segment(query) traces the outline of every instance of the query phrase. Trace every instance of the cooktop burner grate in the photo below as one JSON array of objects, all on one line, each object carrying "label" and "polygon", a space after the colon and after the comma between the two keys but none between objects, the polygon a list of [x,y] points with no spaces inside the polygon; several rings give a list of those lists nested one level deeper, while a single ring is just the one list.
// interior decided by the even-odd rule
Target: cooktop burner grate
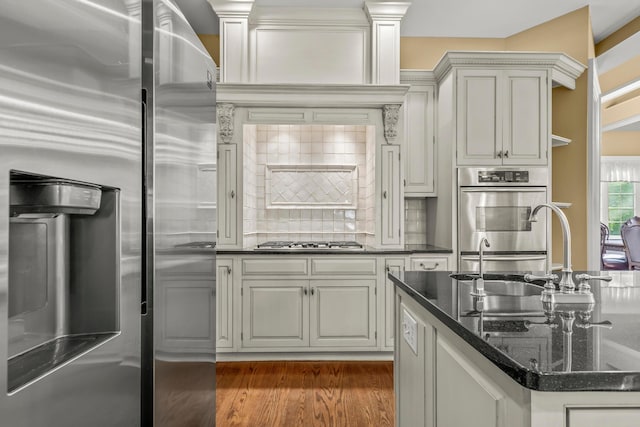
[{"label": "cooktop burner grate", "polygon": [[258,245],[256,249],[278,249],[289,250],[312,249],[362,249],[363,246],[357,242],[353,241],[268,241]]}]

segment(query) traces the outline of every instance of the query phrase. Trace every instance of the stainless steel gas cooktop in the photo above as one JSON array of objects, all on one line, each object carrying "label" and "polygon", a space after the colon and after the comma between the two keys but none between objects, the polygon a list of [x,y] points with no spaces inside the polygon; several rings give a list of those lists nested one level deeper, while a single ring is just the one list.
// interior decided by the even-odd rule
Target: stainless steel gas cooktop
[{"label": "stainless steel gas cooktop", "polygon": [[257,246],[256,250],[289,250],[293,251],[304,250],[361,250],[364,246],[354,241],[268,241]]}]

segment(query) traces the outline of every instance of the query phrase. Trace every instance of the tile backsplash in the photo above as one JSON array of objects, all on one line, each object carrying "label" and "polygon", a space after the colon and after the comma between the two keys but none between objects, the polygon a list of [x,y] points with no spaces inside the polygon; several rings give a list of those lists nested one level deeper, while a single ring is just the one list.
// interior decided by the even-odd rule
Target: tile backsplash
[{"label": "tile backsplash", "polygon": [[[245,125],[243,149],[244,153],[244,247],[251,247],[268,240],[355,240],[369,245],[375,229],[375,148],[373,126],[307,125]],[[286,185],[293,175],[278,181],[274,187],[273,172],[284,168],[298,169],[298,174],[310,173],[288,189]],[[313,179],[320,186],[330,185],[334,188],[324,188],[326,194],[307,195],[304,190],[306,186],[313,193]],[[348,196],[352,198],[351,203],[343,208],[331,202],[330,197],[337,200]],[[332,176],[326,175],[322,178],[311,176],[321,170],[328,170],[332,165],[337,172]],[[316,201],[327,200],[326,208],[322,203],[305,206],[312,199]],[[344,174],[349,168],[353,168],[353,174]],[[279,201],[279,205],[274,207],[273,200]],[[327,178],[333,180],[331,184],[326,183]]]},{"label": "tile backsplash", "polygon": [[427,244],[427,221],[426,217],[427,209],[427,199],[405,199],[405,244]]}]

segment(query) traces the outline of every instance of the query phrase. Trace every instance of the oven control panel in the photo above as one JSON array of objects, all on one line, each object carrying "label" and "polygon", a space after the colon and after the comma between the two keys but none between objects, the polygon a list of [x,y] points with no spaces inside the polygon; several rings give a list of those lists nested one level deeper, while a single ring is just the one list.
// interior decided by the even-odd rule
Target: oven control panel
[{"label": "oven control panel", "polygon": [[523,170],[480,170],[478,173],[478,183],[529,183],[529,171]]}]

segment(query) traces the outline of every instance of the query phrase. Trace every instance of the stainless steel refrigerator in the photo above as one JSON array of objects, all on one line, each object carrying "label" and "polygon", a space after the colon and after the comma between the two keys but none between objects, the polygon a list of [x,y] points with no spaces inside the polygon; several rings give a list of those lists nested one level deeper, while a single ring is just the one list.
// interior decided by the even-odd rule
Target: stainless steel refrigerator
[{"label": "stainless steel refrigerator", "polygon": [[[215,66],[177,7],[169,0],[3,0],[0,4],[0,282],[0,410],[0,426],[61,426],[214,425],[215,405],[215,255],[211,248],[193,248],[193,241],[215,243],[215,119]],[[192,265],[211,265],[211,274],[194,275]],[[175,419],[182,412],[191,418]]]}]

